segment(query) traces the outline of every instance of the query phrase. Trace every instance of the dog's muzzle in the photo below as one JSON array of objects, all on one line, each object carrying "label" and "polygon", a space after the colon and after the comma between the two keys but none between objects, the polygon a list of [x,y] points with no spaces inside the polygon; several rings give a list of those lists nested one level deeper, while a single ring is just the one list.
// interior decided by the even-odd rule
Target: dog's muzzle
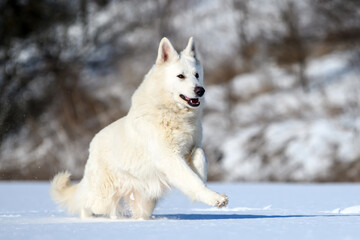
[{"label": "dog's muzzle", "polygon": [[181,98],[188,103],[189,106],[194,107],[198,107],[200,104],[199,98],[189,98],[185,96],[182,94],[179,95],[180,97]]}]

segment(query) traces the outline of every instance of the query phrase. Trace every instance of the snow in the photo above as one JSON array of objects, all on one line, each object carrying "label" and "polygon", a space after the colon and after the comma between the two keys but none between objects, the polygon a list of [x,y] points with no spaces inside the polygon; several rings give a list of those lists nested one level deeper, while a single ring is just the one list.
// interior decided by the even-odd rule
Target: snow
[{"label": "snow", "polygon": [[344,209],[342,209],[338,208],[331,211],[330,212],[330,213],[347,214],[360,214],[360,206],[350,206],[352,207],[348,207]]},{"label": "snow", "polygon": [[309,78],[313,80],[313,82],[324,81],[332,81],[337,80],[337,81],[341,80],[341,76],[348,73],[352,70],[349,66],[350,57],[352,56],[349,52],[343,51],[345,52],[337,52],[317,58],[310,60],[307,67],[306,72]]},{"label": "snow", "polygon": [[58,210],[48,196],[49,184],[45,182],[0,182],[0,239],[62,239],[68,237],[76,239],[191,239],[265,239],[358,239],[360,232],[360,200],[358,196],[360,184],[260,184],[248,183],[226,184],[210,183],[210,187],[219,192],[225,192],[230,198],[229,207],[222,209],[211,208],[199,203],[192,203],[183,195],[175,190],[168,194],[158,205],[151,220],[146,221],[124,220],[116,220],[101,218],[84,220],[68,215],[63,210]]},{"label": "snow", "polygon": [[[307,64],[306,75],[310,79],[309,91],[304,91],[299,84],[297,77],[289,69],[281,68],[271,63],[262,65],[252,72],[235,76],[230,82],[208,86],[206,108],[209,112],[204,117],[203,123],[204,129],[204,146],[215,148],[222,154],[221,165],[225,171],[224,179],[228,181],[244,180],[249,181],[275,180],[282,181],[313,181],[338,179],[345,175],[342,169],[351,169],[360,156],[360,140],[359,133],[360,121],[358,109],[360,90],[358,69],[350,67],[349,62],[353,56],[349,51],[333,53],[310,59]],[[357,179],[358,173],[354,169],[353,179]],[[227,99],[233,99],[232,103]]]},{"label": "snow", "polygon": [[[74,138],[57,109],[57,105],[50,107],[35,121],[27,121],[17,134],[4,139],[0,145],[0,169],[9,173],[18,172],[20,176],[35,176],[33,169],[42,168],[43,178],[52,174],[53,169],[70,169],[77,178],[82,176],[89,143],[95,133],[127,112],[131,103],[131,96],[145,73],[154,62],[158,41],[166,31],[176,48],[184,48],[189,36],[194,36],[205,67],[206,99],[203,122],[204,134],[203,146],[210,162],[214,163],[209,171],[211,179],[258,181],[276,180],[281,181],[359,181],[360,137],[360,73],[355,49],[348,48],[320,47],[318,40],[308,46],[304,74],[308,81],[307,92],[302,88],[297,75],[300,70],[298,64],[277,65],[271,46],[286,38],[287,30],[282,14],[291,3],[299,16],[299,34],[316,39],[331,28],[331,22],[325,24],[314,16],[319,14],[311,1],[270,1],[264,0],[242,1],[244,9],[236,8],[233,0],[213,0],[208,1],[177,1],[163,17],[169,21],[164,30],[160,29],[161,22],[154,19],[154,15],[163,9],[168,1],[111,1],[105,8],[89,7],[88,30],[83,29],[82,21],[73,22],[67,29],[68,41],[61,54],[61,61],[67,62],[67,58],[84,58],[85,70],[79,72],[79,86],[95,100],[94,113],[83,125],[85,130]],[[22,95],[24,104],[34,98],[41,100],[55,81],[51,75],[34,80],[27,86],[29,90]],[[28,65],[30,69],[38,69],[34,65],[41,64],[36,46],[25,44],[16,47],[17,61],[20,65]],[[239,38],[239,30],[243,31],[250,45],[254,44],[254,56],[249,67],[243,67],[239,52],[243,44]],[[120,60],[116,67],[110,64],[115,58]],[[76,107],[79,115],[86,103]],[[128,26],[140,26],[127,31]],[[92,41],[84,45],[85,37]]]}]

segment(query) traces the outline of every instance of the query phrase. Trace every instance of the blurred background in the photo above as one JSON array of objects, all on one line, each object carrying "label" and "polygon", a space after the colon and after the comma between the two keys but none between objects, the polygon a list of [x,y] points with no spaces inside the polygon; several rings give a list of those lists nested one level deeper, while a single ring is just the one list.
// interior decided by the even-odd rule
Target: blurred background
[{"label": "blurred background", "polygon": [[360,0],[184,0],[180,1],[170,0],[0,0],[0,180],[49,180],[57,171],[69,169],[76,180],[81,178],[88,154],[88,145],[94,134],[113,121],[125,115],[129,109],[131,95],[155,62],[159,40],[164,36],[168,37],[178,50],[183,50],[190,36],[194,36],[205,68],[206,106],[203,118],[204,136],[203,144],[210,162],[209,181],[293,181],[309,182],[360,181]]}]

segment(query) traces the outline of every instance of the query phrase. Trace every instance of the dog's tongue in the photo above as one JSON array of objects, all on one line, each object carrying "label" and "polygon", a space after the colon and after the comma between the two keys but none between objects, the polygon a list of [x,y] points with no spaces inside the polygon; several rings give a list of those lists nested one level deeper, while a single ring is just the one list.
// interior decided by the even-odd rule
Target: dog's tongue
[{"label": "dog's tongue", "polygon": [[191,101],[192,99],[185,96],[183,97],[187,100],[185,101]]},{"label": "dog's tongue", "polygon": [[197,98],[189,98],[185,96],[185,99],[191,103],[192,104],[198,104],[199,103],[199,99]]},{"label": "dog's tongue", "polygon": [[190,102],[193,104],[197,104],[198,103],[198,99],[196,98],[194,99],[190,99]]}]

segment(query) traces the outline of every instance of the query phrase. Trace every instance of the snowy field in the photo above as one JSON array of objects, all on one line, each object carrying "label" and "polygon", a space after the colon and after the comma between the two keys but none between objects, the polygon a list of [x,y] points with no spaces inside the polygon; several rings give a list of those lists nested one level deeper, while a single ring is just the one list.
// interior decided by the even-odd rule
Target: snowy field
[{"label": "snowy field", "polygon": [[221,239],[359,239],[360,233],[360,184],[214,184],[209,184],[212,188],[219,192],[228,194],[230,200],[228,208],[218,210],[199,203],[192,203],[183,195],[177,191],[171,191],[158,205],[151,220],[145,221],[113,220],[98,218],[84,221],[72,216],[68,216],[64,211],[57,209],[48,196],[49,184],[44,182],[0,182],[0,239],[62,239],[66,238],[75,239]]}]

